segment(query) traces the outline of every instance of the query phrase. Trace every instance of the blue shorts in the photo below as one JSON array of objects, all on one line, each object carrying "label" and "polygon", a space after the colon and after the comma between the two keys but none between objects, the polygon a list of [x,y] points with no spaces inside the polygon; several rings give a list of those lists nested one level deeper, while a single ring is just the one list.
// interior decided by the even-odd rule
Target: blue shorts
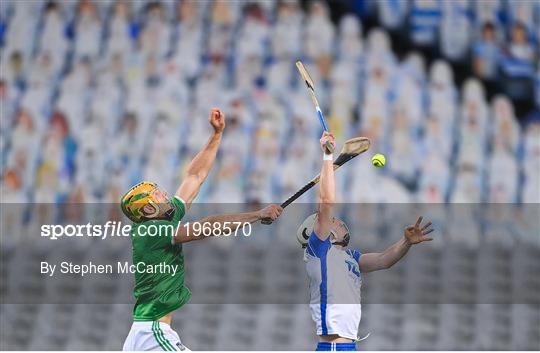
[{"label": "blue shorts", "polygon": [[357,351],[355,343],[339,343],[323,342],[319,342],[317,346],[316,351]]}]

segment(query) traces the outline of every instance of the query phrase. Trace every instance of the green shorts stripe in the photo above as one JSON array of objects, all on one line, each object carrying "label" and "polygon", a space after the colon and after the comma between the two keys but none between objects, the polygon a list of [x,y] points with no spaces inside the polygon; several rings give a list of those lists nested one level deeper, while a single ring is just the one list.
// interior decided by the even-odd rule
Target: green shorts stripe
[{"label": "green shorts stripe", "polygon": [[155,329],[155,322],[153,322],[152,325],[152,330],[154,337],[160,346],[164,351],[168,351],[165,346],[164,346]]},{"label": "green shorts stripe", "polygon": [[166,339],[160,327],[159,322],[157,322],[157,321],[153,323],[153,328],[155,335],[156,338],[164,350],[169,351],[176,351],[175,347]]},{"label": "green shorts stripe", "polygon": [[171,351],[171,349],[163,340],[159,334],[158,330],[158,326],[157,322],[153,322],[152,325],[152,330],[154,337],[160,346],[164,351]]},{"label": "green shorts stripe", "polygon": [[165,344],[169,346],[172,351],[176,351],[177,350],[173,345],[165,336],[160,326],[159,322],[157,322],[157,325],[158,333],[160,333],[163,340]]}]

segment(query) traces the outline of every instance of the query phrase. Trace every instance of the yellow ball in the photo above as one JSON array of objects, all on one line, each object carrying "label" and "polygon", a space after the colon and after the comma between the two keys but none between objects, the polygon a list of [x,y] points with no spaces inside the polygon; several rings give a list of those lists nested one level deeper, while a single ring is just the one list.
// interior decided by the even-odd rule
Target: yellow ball
[{"label": "yellow ball", "polygon": [[382,154],[375,154],[372,158],[372,163],[375,167],[380,168],[384,166],[386,162],[386,159],[384,155]]}]

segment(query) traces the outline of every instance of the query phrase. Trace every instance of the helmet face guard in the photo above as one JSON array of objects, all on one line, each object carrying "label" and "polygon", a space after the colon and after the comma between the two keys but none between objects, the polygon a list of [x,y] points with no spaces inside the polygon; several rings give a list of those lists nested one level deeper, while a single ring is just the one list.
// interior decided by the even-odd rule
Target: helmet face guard
[{"label": "helmet face guard", "polygon": [[347,247],[350,241],[350,234],[348,231],[344,236],[342,240],[338,242],[336,241],[332,242],[332,245],[337,245],[345,247]]},{"label": "helmet face guard", "polygon": [[142,182],[132,187],[122,198],[121,203],[122,212],[133,222],[140,222],[152,219],[171,219],[174,214],[174,208],[169,198],[165,203],[161,199],[168,194],[161,190],[156,183],[149,182]]},{"label": "helmet face guard", "polygon": [[[308,240],[314,228],[315,223],[317,214],[312,214],[304,221],[297,231],[297,240],[301,245],[303,249],[307,247]],[[350,231],[348,227],[345,222],[339,220],[343,226],[346,230],[346,233],[341,241],[333,241],[331,245],[336,245],[346,247],[349,245],[350,239]],[[333,228],[330,232],[332,237],[336,238],[336,232]]]},{"label": "helmet face guard", "polygon": [[[350,231],[348,227],[344,221],[339,220],[344,228],[346,229],[346,232],[341,241],[336,241],[332,242],[333,245],[337,245],[341,246],[346,247],[349,245],[350,239]],[[336,233],[334,229],[330,232],[336,237]]]}]

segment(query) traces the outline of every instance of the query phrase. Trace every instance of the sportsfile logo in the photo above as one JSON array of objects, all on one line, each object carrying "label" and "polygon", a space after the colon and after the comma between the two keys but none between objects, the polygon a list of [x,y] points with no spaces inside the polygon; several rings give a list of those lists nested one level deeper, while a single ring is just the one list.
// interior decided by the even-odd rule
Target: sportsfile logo
[{"label": "sportsfile logo", "polygon": [[[252,228],[250,223],[234,222],[178,222],[176,226],[173,224],[156,224],[151,222],[139,224],[135,226],[128,224],[124,224],[120,221],[109,221],[104,224],[94,224],[90,223],[61,225],[57,224],[46,224],[41,226],[41,236],[53,240],[64,238],[89,237],[105,240],[110,237],[148,236],[153,237],[171,237],[178,233],[180,227],[185,228],[185,237],[234,236],[239,236],[250,237]],[[131,231],[136,227],[136,232]]]},{"label": "sportsfile logo", "polygon": [[46,237],[52,240],[56,240],[61,238],[86,237],[94,237],[102,239],[105,239],[109,237],[126,237],[130,236],[132,228],[131,224],[121,224],[123,222],[109,221],[104,224],[93,224],[89,223],[85,224],[70,224],[66,225],[52,224],[45,224],[41,226],[41,237]]}]

